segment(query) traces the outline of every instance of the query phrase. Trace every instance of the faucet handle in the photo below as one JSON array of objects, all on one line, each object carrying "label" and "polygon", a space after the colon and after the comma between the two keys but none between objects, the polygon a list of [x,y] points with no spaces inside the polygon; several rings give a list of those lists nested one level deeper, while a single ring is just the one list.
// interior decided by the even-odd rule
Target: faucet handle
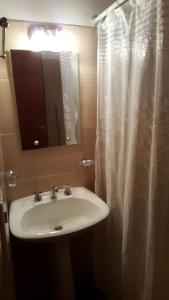
[{"label": "faucet handle", "polygon": [[58,192],[59,188],[57,186],[53,186],[55,187],[52,187],[52,191],[57,192]]},{"label": "faucet handle", "polygon": [[63,186],[64,190],[64,194],[68,196],[72,194],[71,189],[71,185],[68,184]]},{"label": "faucet handle", "polygon": [[42,199],[42,197],[40,192],[34,192],[35,197],[34,198],[35,203],[36,202],[40,202]]}]

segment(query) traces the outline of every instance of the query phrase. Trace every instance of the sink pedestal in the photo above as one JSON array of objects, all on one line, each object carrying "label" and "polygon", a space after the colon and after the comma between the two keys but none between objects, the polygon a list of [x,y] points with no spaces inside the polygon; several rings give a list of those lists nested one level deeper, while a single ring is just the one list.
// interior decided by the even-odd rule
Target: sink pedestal
[{"label": "sink pedestal", "polygon": [[51,253],[52,279],[52,284],[53,300],[75,300],[74,283],[72,270],[71,261],[70,250],[69,243],[64,242],[66,243],[61,244],[51,245]]}]

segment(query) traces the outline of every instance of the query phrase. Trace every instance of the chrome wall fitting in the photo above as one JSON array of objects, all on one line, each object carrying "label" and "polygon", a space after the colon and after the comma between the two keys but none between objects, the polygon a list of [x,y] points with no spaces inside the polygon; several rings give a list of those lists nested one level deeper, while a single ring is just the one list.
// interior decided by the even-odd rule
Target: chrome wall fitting
[{"label": "chrome wall fitting", "polygon": [[8,20],[6,17],[2,17],[1,19],[0,17],[0,25],[2,28],[2,51],[0,55],[0,59],[1,58],[5,59],[6,56],[5,51],[5,35],[6,29],[8,26],[9,25]]},{"label": "chrome wall fitting", "polygon": [[93,166],[94,164],[94,160],[86,159],[84,159],[80,161],[80,165],[85,168],[88,168]]},{"label": "chrome wall fitting", "polygon": [[5,171],[5,176],[7,185],[10,187],[15,187],[16,185],[17,173],[15,169],[9,169]]}]

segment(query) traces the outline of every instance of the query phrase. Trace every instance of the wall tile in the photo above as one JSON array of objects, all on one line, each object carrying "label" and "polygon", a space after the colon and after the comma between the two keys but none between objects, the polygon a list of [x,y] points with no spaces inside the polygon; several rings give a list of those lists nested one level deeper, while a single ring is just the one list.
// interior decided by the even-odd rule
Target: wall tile
[{"label": "wall tile", "polygon": [[94,28],[85,28],[81,27],[80,29],[79,27],[79,60],[80,64],[79,65],[80,75],[80,79],[96,79],[97,75],[96,68],[97,61],[96,57],[97,57],[96,53],[97,55],[96,43],[97,45],[96,38],[96,29]]},{"label": "wall tile", "polygon": [[43,151],[39,152],[37,160],[38,168],[38,176],[44,176],[51,175],[59,173],[63,173],[77,171],[79,168],[79,163],[82,158],[82,153],[78,151],[78,147],[74,146],[74,149],[73,147],[69,148],[67,147],[49,149],[49,151]]},{"label": "wall tile", "polygon": [[6,61],[5,59],[0,59],[0,79],[8,79],[9,78],[7,66]]},{"label": "wall tile", "polygon": [[2,173],[4,168],[3,163],[4,165],[3,160],[3,156],[2,149],[1,136],[0,137],[0,173]]},{"label": "wall tile", "polygon": [[95,179],[95,175],[94,166],[88,169],[83,169],[83,176],[84,180],[83,182],[83,186],[89,189],[94,192]]},{"label": "wall tile", "polygon": [[35,178],[37,175],[36,153],[37,152],[31,151],[22,151],[17,137],[14,133],[14,135],[3,135],[2,138],[2,145],[4,161],[5,169],[6,170],[10,168],[16,169],[17,173],[17,180],[19,181],[25,179]]},{"label": "wall tile", "polygon": [[8,80],[0,80],[0,108],[1,106],[0,113],[0,123],[1,133],[3,134],[12,133],[16,132],[16,113],[13,101],[11,86],[11,82]]},{"label": "wall tile", "polygon": [[96,80],[82,80],[80,83],[81,104],[81,120],[82,128],[86,128],[91,127],[95,128],[96,126],[96,110],[97,112],[96,103]]},{"label": "wall tile", "polygon": [[6,188],[7,194],[7,200],[11,202],[11,201],[27,196],[31,195],[34,192],[38,190],[37,187],[37,178],[35,179],[34,177],[34,179],[23,181],[18,181],[16,187],[8,187]]},{"label": "wall tile", "polygon": [[86,128],[88,129],[84,129],[82,130],[83,146],[83,158],[90,159],[94,159],[95,157],[95,149],[96,133],[96,129],[94,128]]},{"label": "wall tile", "polygon": [[1,135],[0,138],[0,187],[4,186],[4,168],[3,155],[2,150]]},{"label": "wall tile", "polygon": [[70,184],[72,186],[85,186],[85,182],[86,183],[84,174],[83,170],[81,170],[77,172],[71,172],[67,173],[57,174],[53,176],[39,177],[38,180],[38,190],[42,192],[50,190],[53,186],[61,187],[66,184]]}]

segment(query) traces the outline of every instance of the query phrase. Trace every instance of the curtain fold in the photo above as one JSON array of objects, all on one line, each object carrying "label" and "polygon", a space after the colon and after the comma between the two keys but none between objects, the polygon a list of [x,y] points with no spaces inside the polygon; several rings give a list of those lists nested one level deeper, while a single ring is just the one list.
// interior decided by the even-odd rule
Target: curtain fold
[{"label": "curtain fold", "polygon": [[96,157],[96,192],[107,202],[111,209],[111,214],[108,229],[108,235],[109,253],[112,265],[110,269],[110,283],[112,277],[112,286],[118,287],[118,298],[122,290],[122,298],[128,300],[169,300],[169,78],[169,4],[167,0],[137,0],[131,1],[117,9],[108,13],[107,18],[98,24],[98,105],[97,128]]}]

